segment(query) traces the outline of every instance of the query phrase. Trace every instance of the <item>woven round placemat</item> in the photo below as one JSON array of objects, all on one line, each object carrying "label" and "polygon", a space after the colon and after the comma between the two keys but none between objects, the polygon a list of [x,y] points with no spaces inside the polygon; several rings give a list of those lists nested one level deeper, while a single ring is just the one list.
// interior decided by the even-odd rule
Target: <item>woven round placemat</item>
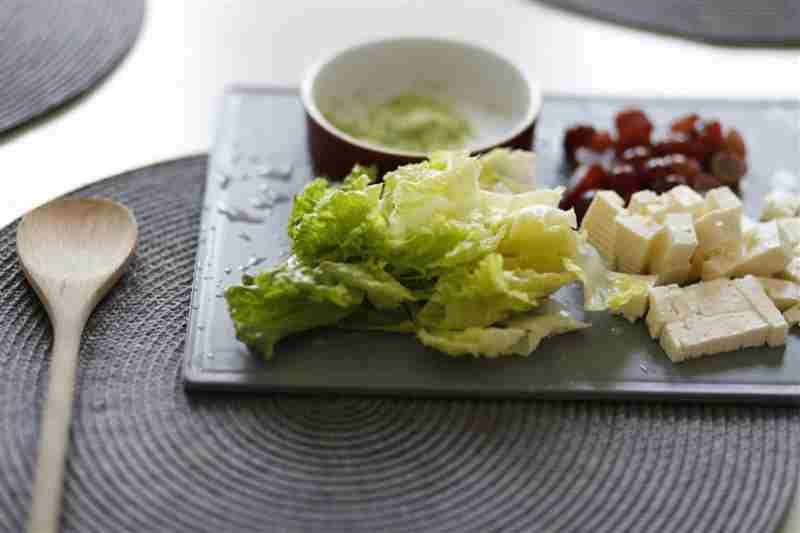
[{"label": "woven round placemat", "polygon": [[775,45],[800,45],[800,5],[793,0],[591,0],[537,0],[544,3],[619,23],[650,30],[669,33],[694,39],[724,44],[776,46]]},{"label": "woven round placemat", "polygon": [[[132,207],[140,224],[140,244],[129,272],[93,315],[83,340],[78,394],[65,484],[64,530],[87,532],[389,531],[708,532],[763,532],[776,530],[789,504],[798,469],[799,419],[795,409],[751,407],[588,402],[484,401],[268,396],[185,393],[181,372],[206,164],[205,157],[191,157],[133,171],[84,188],[76,194],[111,197]],[[39,414],[47,377],[47,356],[51,335],[46,315],[17,266],[13,224],[0,234],[0,531],[19,531],[24,525],[34,464]]]},{"label": "woven round placemat", "polygon": [[3,0],[0,4],[0,132],[13,128],[50,110],[82,94],[102,80],[115,66],[132,46],[140,29],[144,14],[144,0]]}]

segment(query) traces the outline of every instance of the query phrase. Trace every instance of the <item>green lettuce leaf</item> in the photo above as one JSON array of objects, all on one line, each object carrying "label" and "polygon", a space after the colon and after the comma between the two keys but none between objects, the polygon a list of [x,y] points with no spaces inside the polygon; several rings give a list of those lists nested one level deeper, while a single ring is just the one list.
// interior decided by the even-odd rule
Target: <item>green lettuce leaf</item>
[{"label": "green lettuce leaf", "polygon": [[458,330],[434,329],[421,329],[416,333],[422,343],[452,356],[471,355],[475,357],[486,357],[493,358],[506,355],[515,355],[528,356],[537,348],[543,339],[551,336],[587,328],[589,324],[576,320],[555,303],[546,304],[529,315],[523,315],[505,323],[504,327],[495,326],[483,328],[475,327]]},{"label": "green lettuce leaf", "polygon": [[417,329],[405,309],[385,310],[387,309],[380,310],[364,305],[351,314],[337,323],[336,326],[342,329],[354,330],[377,331],[381,331],[401,333],[414,333]]},{"label": "green lettuce leaf", "polygon": [[[387,233],[386,223],[379,211],[379,185],[343,190],[331,187],[326,180],[317,179],[305,187],[302,193],[296,197],[289,221],[289,232],[294,253],[304,261],[312,263],[325,259],[336,261],[343,261],[368,257],[377,253],[384,247]],[[353,181],[350,186],[358,185]]]},{"label": "green lettuce leaf", "polygon": [[524,150],[513,150],[506,148],[497,148],[480,157],[482,169],[479,179],[481,187],[487,190],[503,190],[515,193],[530,191],[535,188],[535,153]]},{"label": "green lettuce leaf", "polygon": [[538,305],[538,300],[550,295],[564,285],[574,280],[575,276],[571,272],[555,273],[539,273],[533,270],[504,270],[504,258],[496,253],[486,257],[472,267],[453,270],[441,276],[435,286],[432,295],[416,318],[421,325],[443,329],[462,329],[488,326],[515,313],[527,311]]},{"label": "green lettuce leaf", "polygon": [[292,256],[288,261],[276,267],[264,271],[253,277],[244,275],[242,285],[228,287],[225,294],[230,315],[234,323],[237,338],[267,358],[272,356],[275,344],[281,339],[293,333],[336,323],[350,314],[362,304],[364,292],[337,282],[319,269],[305,266]]},{"label": "green lettuce leaf", "polygon": [[507,231],[497,250],[505,257],[507,269],[531,269],[540,272],[563,272],[565,268],[565,260],[574,258],[578,248],[577,233],[574,228],[577,224],[573,210],[565,211],[545,205],[533,205],[513,211],[506,219]]},{"label": "green lettuce leaf", "polygon": [[382,203],[382,211],[389,228],[389,252],[385,257],[386,262],[401,275],[412,274],[422,277],[435,277],[446,269],[470,263],[494,251],[503,234],[503,228],[482,217],[480,191],[477,180],[481,170],[478,160],[457,152],[440,153],[427,162],[407,165],[385,175]]},{"label": "green lettuce leaf", "polygon": [[379,309],[392,309],[400,307],[403,302],[410,302],[416,300],[414,294],[383,269],[383,266],[375,262],[365,263],[341,263],[322,261],[319,266],[320,270],[341,284],[364,291],[369,302]]},{"label": "green lettuce leaf", "polygon": [[364,190],[371,184],[377,180],[377,174],[378,170],[376,165],[368,166],[356,164],[348,175],[344,179],[340,189],[344,191],[355,190]]}]

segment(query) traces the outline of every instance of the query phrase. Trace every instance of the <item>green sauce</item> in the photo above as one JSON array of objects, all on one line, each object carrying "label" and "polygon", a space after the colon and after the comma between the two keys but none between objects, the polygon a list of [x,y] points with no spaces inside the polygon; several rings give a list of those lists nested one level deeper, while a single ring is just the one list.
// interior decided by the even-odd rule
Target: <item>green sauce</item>
[{"label": "green sauce", "polygon": [[325,113],[326,118],[338,129],[354,137],[392,148],[426,153],[436,150],[462,148],[473,132],[469,122],[449,105],[433,98],[409,93],[398,96],[386,102],[368,108],[360,119],[349,119],[337,113]]}]

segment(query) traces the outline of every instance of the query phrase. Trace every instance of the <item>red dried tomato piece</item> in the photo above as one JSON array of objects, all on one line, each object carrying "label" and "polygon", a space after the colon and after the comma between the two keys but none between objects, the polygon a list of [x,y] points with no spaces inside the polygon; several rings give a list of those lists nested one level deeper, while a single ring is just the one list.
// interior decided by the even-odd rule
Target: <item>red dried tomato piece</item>
[{"label": "red dried tomato piece", "polygon": [[736,129],[730,128],[727,132],[724,141],[724,149],[732,152],[738,155],[742,158],[746,158],[747,151],[744,139]]},{"label": "red dried tomato piece", "polygon": [[697,134],[696,127],[696,122],[700,119],[699,115],[693,113],[679,118],[672,122],[670,127],[670,131],[692,137]]},{"label": "red dried tomato piece", "polygon": [[576,154],[577,149],[583,147],[589,147],[595,135],[595,128],[588,125],[577,125],[567,130],[564,137],[563,146],[566,158],[569,164],[574,167],[577,163]]},{"label": "red dried tomato piece", "polygon": [[642,145],[649,146],[651,143],[650,138],[653,128],[652,124],[644,112],[638,109],[628,109],[618,113],[615,118],[615,123],[617,131],[617,153],[620,154],[626,149],[633,146]]}]

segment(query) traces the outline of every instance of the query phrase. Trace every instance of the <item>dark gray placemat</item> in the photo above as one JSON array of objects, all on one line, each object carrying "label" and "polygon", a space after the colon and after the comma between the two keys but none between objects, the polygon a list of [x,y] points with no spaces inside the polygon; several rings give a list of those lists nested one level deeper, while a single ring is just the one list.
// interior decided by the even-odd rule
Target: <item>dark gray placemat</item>
[{"label": "dark gray placemat", "polygon": [[144,0],[1,0],[0,5],[0,132],[14,128],[84,93],[103,79],[123,57],[133,44],[142,24],[144,13]]},{"label": "dark gray placemat", "polygon": [[[759,45],[800,45],[800,3],[794,0],[575,0],[538,0],[544,3],[571,10],[615,22],[707,41],[728,44]],[[624,56],[619,61],[628,61]]]},{"label": "dark gray placemat", "polygon": [[[699,532],[763,532],[776,530],[790,503],[797,473],[800,423],[796,409],[622,403],[515,401],[453,401],[328,397],[316,398],[185,393],[181,371],[206,167],[205,157],[192,157],[126,173],[82,189],[78,194],[111,197],[132,207],[141,227],[137,256],[120,284],[96,310],[84,338],[65,490],[64,531],[98,532],[395,531]],[[22,531],[29,500],[41,400],[46,386],[48,348],[52,335],[43,309],[26,283],[15,258],[15,224],[0,230],[0,531]]]}]

